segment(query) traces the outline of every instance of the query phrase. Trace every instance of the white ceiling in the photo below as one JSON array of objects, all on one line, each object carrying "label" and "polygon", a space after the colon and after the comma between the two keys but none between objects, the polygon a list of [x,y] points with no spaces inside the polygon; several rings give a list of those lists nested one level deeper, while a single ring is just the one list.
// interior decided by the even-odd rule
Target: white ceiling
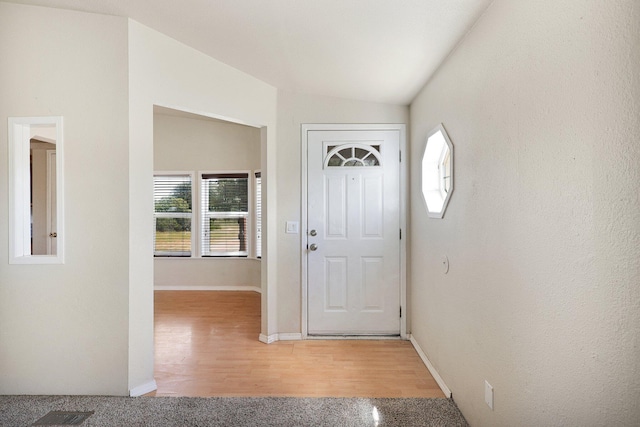
[{"label": "white ceiling", "polygon": [[9,0],[15,2],[129,17],[236,68],[279,88],[304,93],[404,105],[410,103],[419,90],[493,0],[172,0]]}]

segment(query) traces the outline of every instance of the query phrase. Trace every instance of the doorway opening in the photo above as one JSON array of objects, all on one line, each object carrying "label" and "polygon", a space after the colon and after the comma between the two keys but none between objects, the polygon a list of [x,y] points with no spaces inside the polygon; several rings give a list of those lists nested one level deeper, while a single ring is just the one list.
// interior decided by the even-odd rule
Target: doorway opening
[{"label": "doorway opening", "polygon": [[[162,292],[192,292],[195,296],[199,294],[231,291],[260,293],[262,278],[262,228],[261,129],[236,123],[154,105],[154,286],[156,298]],[[154,343],[158,354],[158,346],[183,345],[191,326],[185,322],[185,334],[163,335],[179,341]],[[189,352],[184,356],[197,359],[200,355]],[[260,304],[253,314],[260,318]],[[176,367],[175,375],[180,376],[180,369]]]}]

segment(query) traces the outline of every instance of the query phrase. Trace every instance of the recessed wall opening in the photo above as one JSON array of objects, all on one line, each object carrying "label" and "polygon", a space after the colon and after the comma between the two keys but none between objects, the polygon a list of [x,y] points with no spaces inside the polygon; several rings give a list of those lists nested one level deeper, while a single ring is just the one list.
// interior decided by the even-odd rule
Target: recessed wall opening
[{"label": "recessed wall opening", "polygon": [[14,264],[59,264],[64,262],[64,219],[63,215],[64,197],[63,141],[62,116],[53,117],[12,117],[8,119],[9,133],[9,151],[10,221],[9,232],[10,252],[9,263]]},{"label": "recessed wall opening", "polygon": [[[261,292],[262,219],[261,140],[261,129],[227,121],[154,105],[154,290],[157,301],[162,300],[164,308],[168,297],[178,292],[189,301],[189,293],[196,296],[204,292],[249,292],[255,294]],[[158,350],[172,347],[179,350],[191,336],[193,325],[190,320],[184,317],[167,322],[167,316],[161,323],[155,322],[156,378],[159,393],[163,388],[162,380],[181,378],[187,380],[184,370],[174,364],[176,372],[167,372],[166,365],[158,358],[169,353]],[[190,345],[188,351],[178,351],[186,365],[208,355],[198,355]],[[203,308],[200,304],[194,310],[194,316],[202,317]],[[260,317],[260,303],[255,306],[255,315]],[[158,372],[158,366],[164,366],[163,371]],[[201,304],[204,298],[195,298]]]}]

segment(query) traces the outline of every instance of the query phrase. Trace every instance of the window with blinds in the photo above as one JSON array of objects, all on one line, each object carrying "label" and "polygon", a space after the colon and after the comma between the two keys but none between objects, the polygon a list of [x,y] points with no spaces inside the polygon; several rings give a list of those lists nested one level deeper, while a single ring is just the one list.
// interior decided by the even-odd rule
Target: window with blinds
[{"label": "window with blinds", "polygon": [[249,173],[206,173],[201,175],[201,228],[202,256],[248,256],[247,230],[248,210],[248,189]]},{"label": "window with blinds", "polygon": [[163,175],[154,175],[154,256],[191,256],[192,205],[192,175],[165,174]]},{"label": "window with blinds", "polygon": [[255,203],[256,233],[255,237],[256,241],[256,257],[261,259],[261,222],[262,218],[261,195],[261,172],[255,172]]}]

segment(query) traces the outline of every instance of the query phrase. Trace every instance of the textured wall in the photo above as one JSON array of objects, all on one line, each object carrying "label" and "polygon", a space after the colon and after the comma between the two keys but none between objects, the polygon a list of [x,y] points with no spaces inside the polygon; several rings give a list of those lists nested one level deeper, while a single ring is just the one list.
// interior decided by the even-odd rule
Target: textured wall
[{"label": "textured wall", "polygon": [[268,231],[275,230],[277,185],[275,156],[277,89],[142,25],[129,20],[129,160],[131,165],[129,179],[130,268],[129,373],[130,388],[143,387],[153,381],[153,186],[153,109],[155,105],[206,115],[240,123],[261,127],[261,166],[263,181],[263,238],[265,242],[262,263],[262,334],[276,333],[276,306],[275,301],[277,249],[276,238],[268,239]]},{"label": "textured wall", "polygon": [[[636,1],[524,1],[496,0],[411,105],[412,183],[419,183],[421,156],[427,132],[442,121],[455,146],[455,189],[444,220],[427,219],[417,184],[412,187],[411,279],[412,291],[412,332],[449,387],[467,420],[474,426],[569,426],[640,425],[640,270],[640,126],[638,104],[640,97],[640,4]],[[484,403],[483,382],[486,378],[495,388],[495,407],[492,412]],[[445,253],[450,259],[450,272],[445,275],[438,264]]]},{"label": "textured wall", "polygon": [[261,168],[260,155],[260,132],[258,128],[217,120],[196,119],[162,114],[154,114],[154,170],[163,171],[222,171],[257,170]]},{"label": "textured wall", "polygon": [[[127,23],[125,19],[37,7],[0,3],[0,153],[0,394],[127,394],[128,308],[128,214]],[[64,116],[65,265],[8,265],[7,116],[48,116]]]},{"label": "textured wall", "polygon": [[279,186],[278,215],[278,281],[278,325],[280,333],[301,333],[301,284],[300,280],[301,244],[302,234],[284,234],[286,221],[301,221],[300,205],[301,201],[301,125],[307,123],[408,123],[408,107],[356,101],[336,98],[297,94],[286,91],[278,91],[278,145],[277,149]]},{"label": "textured wall", "polygon": [[[199,197],[197,172],[212,171],[249,171],[250,174],[260,169],[260,129],[221,121],[202,120],[154,113],[154,171],[179,171],[196,173],[193,194]],[[167,258],[159,257],[154,259],[154,285],[159,286],[218,286],[227,287],[240,286],[261,288],[261,261],[249,258]],[[250,254],[254,253],[255,238],[253,217],[251,213],[249,235]],[[194,226],[199,231],[200,223],[199,201],[194,200]],[[251,189],[249,202],[253,204],[253,194]]]}]

